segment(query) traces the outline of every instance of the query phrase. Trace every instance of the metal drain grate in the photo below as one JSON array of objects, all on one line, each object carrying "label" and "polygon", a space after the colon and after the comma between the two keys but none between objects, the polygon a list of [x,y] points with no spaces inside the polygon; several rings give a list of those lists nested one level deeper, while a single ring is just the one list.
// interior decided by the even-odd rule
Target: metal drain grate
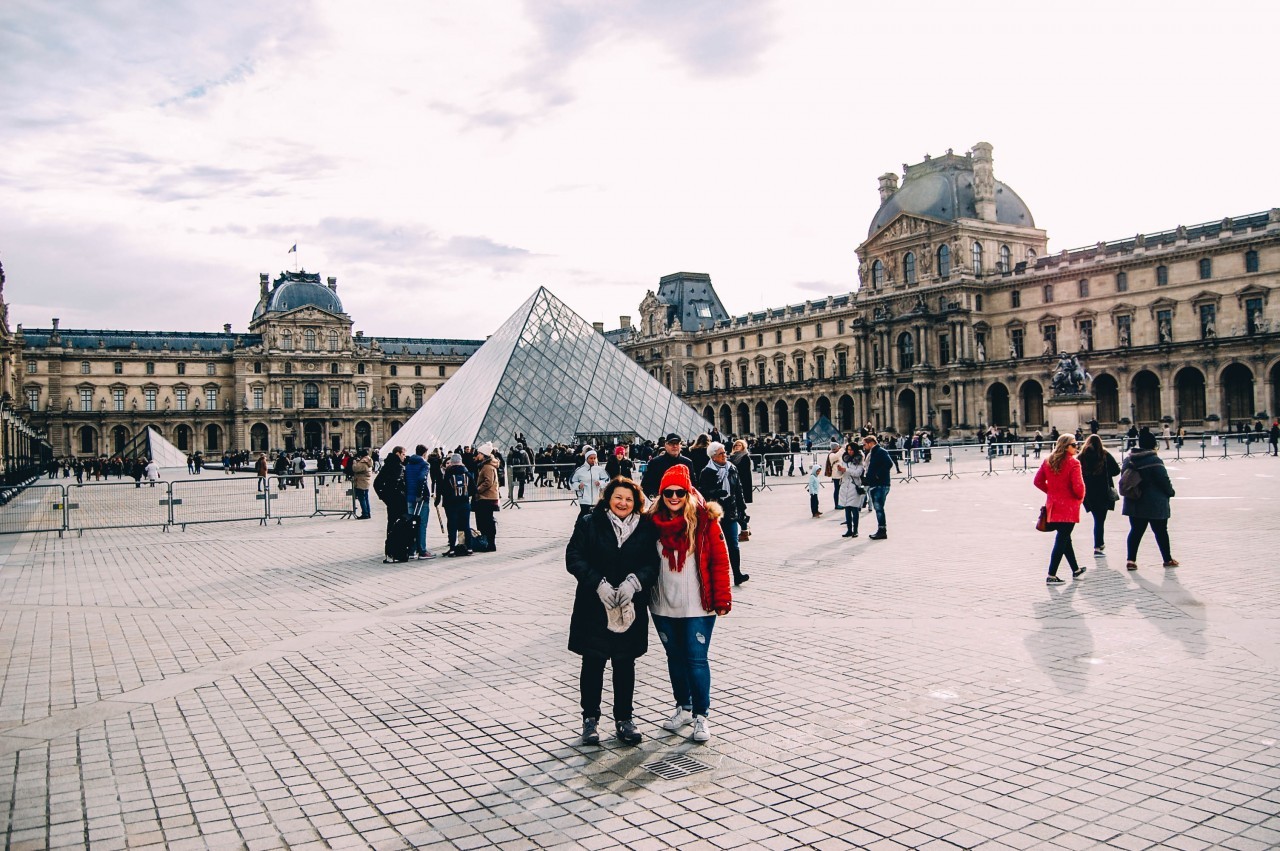
[{"label": "metal drain grate", "polygon": [[657,761],[644,764],[640,767],[657,775],[663,779],[679,779],[699,772],[711,770],[711,767],[689,757],[681,755],[677,755],[663,758]]}]

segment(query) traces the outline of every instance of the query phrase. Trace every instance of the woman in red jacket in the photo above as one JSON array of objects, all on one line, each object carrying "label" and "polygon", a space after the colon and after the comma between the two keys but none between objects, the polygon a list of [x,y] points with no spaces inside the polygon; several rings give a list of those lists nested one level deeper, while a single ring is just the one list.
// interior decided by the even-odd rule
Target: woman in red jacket
[{"label": "woman in red jacket", "polygon": [[1053,451],[1040,467],[1034,479],[1035,486],[1046,493],[1046,518],[1049,528],[1056,532],[1046,584],[1060,584],[1064,581],[1056,575],[1061,560],[1065,557],[1071,569],[1073,578],[1079,578],[1086,570],[1078,565],[1071,540],[1072,531],[1080,519],[1080,508],[1086,493],[1080,461],[1075,457],[1078,447],[1076,438],[1069,433],[1058,438]]},{"label": "woman in red jacket", "polygon": [[650,599],[650,613],[667,655],[668,669],[676,705],[673,715],[661,726],[674,733],[692,722],[692,740],[703,743],[711,739],[707,717],[710,699],[710,673],[707,655],[717,615],[727,615],[731,608],[729,559],[726,541],[719,522],[721,511],[718,505],[707,503],[693,487],[687,466],[674,465],[662,476],[659,497],[651,515],[659,534],[658,548],[661,561],[659,577]]}]

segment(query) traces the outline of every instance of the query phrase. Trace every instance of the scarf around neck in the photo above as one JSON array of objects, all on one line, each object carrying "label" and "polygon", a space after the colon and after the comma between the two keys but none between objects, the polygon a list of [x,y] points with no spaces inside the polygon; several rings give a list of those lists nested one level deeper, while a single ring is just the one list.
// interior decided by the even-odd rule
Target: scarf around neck
[{"label": "scarf around neck", "polygon": [[659,532],[659,542],[662,555],[673,571],[678,572],[682,571],[688,549],[688,541],[686,535],[686,521],[683,515],[664,516],[664,512],[655,512],[651,517]]},{"label": "scarf around neck", "polygon": [[712,460],[708,463],[707,468],[713,470],[717,475],[721,491],[726,495],[730,495],[730,465],[728,461],[721,465]]},{"label": "scarf around neck", "polygon": [[605,511],[620,548],[637,528],[639,516],[635,510],[625,518],[620,518],[611,510],[606,507]]}]

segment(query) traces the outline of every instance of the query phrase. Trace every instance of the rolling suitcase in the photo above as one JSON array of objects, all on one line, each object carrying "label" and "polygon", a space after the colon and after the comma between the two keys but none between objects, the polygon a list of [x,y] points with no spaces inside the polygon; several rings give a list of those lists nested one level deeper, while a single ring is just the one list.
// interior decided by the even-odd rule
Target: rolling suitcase
[{"label": "rolling suitcase", "polygon": [[408,562],[412,556],[417,537],[417,528],[420,518],[415,515],[405,515],[395,520],[388,533],[383,551],[388,562]]}]

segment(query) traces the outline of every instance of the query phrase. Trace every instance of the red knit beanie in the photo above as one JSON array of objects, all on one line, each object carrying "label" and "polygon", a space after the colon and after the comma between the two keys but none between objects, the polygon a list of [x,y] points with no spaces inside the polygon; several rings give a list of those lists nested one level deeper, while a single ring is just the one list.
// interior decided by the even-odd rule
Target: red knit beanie
[{"label": "red knit beanie", "polygon": [[665,472],[661,480],[659,492],[671,487],[682,488],[688,492],[695,492],[691,481],[689,468],[683,464],[675,464]]}]

